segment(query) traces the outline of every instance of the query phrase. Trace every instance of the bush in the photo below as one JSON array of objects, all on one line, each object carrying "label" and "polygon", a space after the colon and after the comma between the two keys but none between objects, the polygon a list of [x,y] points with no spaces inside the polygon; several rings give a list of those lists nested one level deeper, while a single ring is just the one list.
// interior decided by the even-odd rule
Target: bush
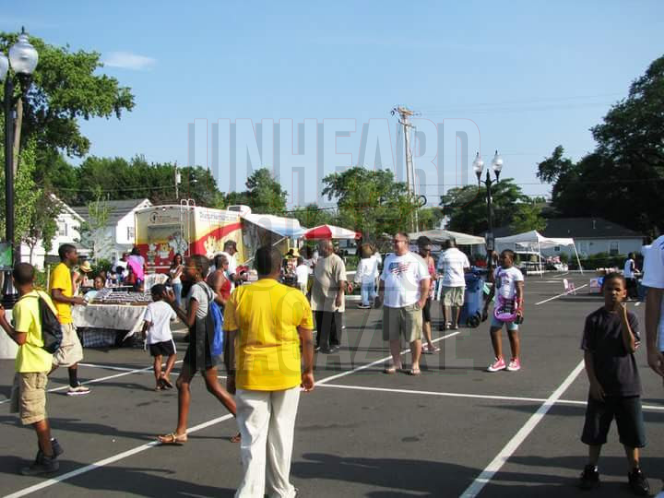
[{"label": "bush", "polygon": [[[593,270],[599,268],[615,267],[622,268],[623,264],[626,259],[626,255],[611,255],[605,252],[592,255],[585,259],[581,259],[581,264],[584,270]],[[569,264],[569,268],[572,269],[578,270],[578,264],[573,259]]]},{"label": "bush", "polygon": [[559,257],[560,257],[560,259],[561,263],[568,264],[570,259],[569,254],[562,252]]}]

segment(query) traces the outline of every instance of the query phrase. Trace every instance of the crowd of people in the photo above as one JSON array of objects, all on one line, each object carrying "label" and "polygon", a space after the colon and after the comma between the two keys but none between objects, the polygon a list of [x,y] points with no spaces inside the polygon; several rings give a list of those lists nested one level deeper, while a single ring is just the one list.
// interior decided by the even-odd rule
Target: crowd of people
[{"label": "crowd of people", "polygon": [[[314,352],[331,353],[341,346],[344,326],[345,295],[352,287],[347,277],[345,262],[328,239],[318,244],[316,253],[292,251],[285,260],[273,246],[259,247],[253,258],[258,281],[241,286],[247,275],[237,271],[235,242],[229,241],[211,263],[205,256],[175,257],[169,271],[170,287],[156,285],[151,288],[153,302],[147,307],[143,332],[154,360],[155,390],[174,388],[170,380],[176,351],[169,323],[177,317],[190,329],[187,349],[175,386],[178,391],[177,425],[173,431],[157,437],[164,446],[186,444],[191,380],[200,371],[209,392],[236,418],[239,432],[231,441],[239,442],[244,473],[235,496],[242,497],[272,496],[293,497],[297,492],[289,480],[295,421],[301,391],[314,390]],[[61,365],[69,370],[69,395],[82,395],[91,392],[78,381],[77,366],[84,356],[72,321],[71,306],[87,304],[84,298],[76,295],[74,271],[78,258],[75,246],[63,245],[59,251],[61,262],[51,274],[50,295],[34,288],[35,269],[24,262],[16,265],[12,274],[20,295],[11,325],[0,308],[0,325],[19,346],[12,402],[23,423],[34,426],[39,447],[35,461],[21,472],[29,476],[57,471],[63,447],[52,437],[46,413],[46,387],[49,374]],[[392,354],[383,371],[387,375],[402,371],[415,376],[420,375],[420,355],[437,351],[431,337],[431,310],[435,280],[441,280],[443,329],[458,330],[460,311],[464,304],[465,273],[470,267],[468,259],[451,240],[437,262],[431,257],[431,240],[419,238],[417,253],[411,252],[408,234],[398,233],[393,236],[393,251],[382,260],[368,244],[360,248],[361,259],[353,282],[361,288],[360,309],[382,307],[382,336]],[[589,460],[581,475],[580,486],[587,490],[599,485],[598,459],[611,422],[615,418],[628,461],[628,482],[636,494],[646,495],[650,488],[640,466],[639,449],[645,446],[640,377],[633,354],[640,343],[638,319],[625,306],[631,276],[613,273],[604,278],[604,305],[586,318],[582,343],[586,370],[590,385],[582,441],[589,446]],[[494,358],[487,371],[517,371],[521,369],[519,327],[524,318],[524,277],[514,265],[514,252],[505,249],[492,276],[493,286],[482,311],[487,318],[492,297],[496,297],[489,329]],[[655,241],[646,254],[643,283],[648,289],[646,304],[646,342],[649,366],[664,379],[664,236]],[[54,355],[44,349],[44,331],[50,315],[57,318],[63,336]],[[219,324],[214,313],[215,305],[223,310],[224,347],[220,353],[213,348]],[[506,327],[511,348],[510,361],[504,359],[501,338],[502,329]],[[401,341],[409,342],[412,358],[408,369],[402,362]],[[218,367],[224,363],[228,374],[225,388],[218,383]],[[295,274],[295,286],[283,285],[285,273]],[[144,280],[144,273],[136,272],[138,281]],[[134,264],[145,264],[135,257]]]}]

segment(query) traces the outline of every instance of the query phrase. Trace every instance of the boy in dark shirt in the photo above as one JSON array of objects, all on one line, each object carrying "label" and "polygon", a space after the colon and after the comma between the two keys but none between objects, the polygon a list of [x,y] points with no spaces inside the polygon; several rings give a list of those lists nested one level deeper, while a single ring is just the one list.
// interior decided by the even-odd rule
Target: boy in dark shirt
[{"label": "boy in dark shirt", "polygon": [[645,433],[641,403],[641,384],[634,353],[640,342],[637,317],[627,310],[623,302],[626,298],[626,282],[624,277],[616,272],[605,276],[603,289],[605,305],[587,317],[582,342],[586,372],[590,383],[589,396],[581,441],[589,446],[589,462],[584,469],[579,485],[583,489],[592,489],[600,485],[597,465],[602,446],[607,440],[607,435],[611,422],[615,417],[621,442],[625,448],[629,466],[628,478],[631,489],[639,496],[649,496],[649,485],[639,466],[639,448],[645,447]]}]

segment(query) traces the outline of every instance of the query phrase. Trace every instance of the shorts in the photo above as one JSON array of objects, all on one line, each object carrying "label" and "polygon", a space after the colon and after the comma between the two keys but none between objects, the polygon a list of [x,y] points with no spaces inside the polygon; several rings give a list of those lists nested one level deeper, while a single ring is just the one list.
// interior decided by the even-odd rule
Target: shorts
[{"label": "shorts", "polygon": [[586,411],[585,420],[581,441],[586,444],[594,446],[604,445],[607,441],[607,435],[612,421],[615,417],[618,430],[620,443],[630,448],[643,448],[646,444],[644,422],[640,396],[623,397],[607,396],[603,402],[589,397]]},{"label": "shorts", "polygon": [[422,323],[423,315],[422,310],[416,303],[405,307],[397,308],[383,307],[383,314],[382,335],[384,341],[400,340],[401,335],[409,343],[422,339]]},{"label": "shorts", "polygon": [[443,287],[442,294],[442,300],[444,306],[452,306],[459,307],[464,305],[464,299],[465,287]]},{"label": "shorts", "polygon": [[176,349],[173,340],[169,340],[152,344],[149,344],[150,355],[154,357],[159,356],[170,356],[176,354]]},{"label": "shorts", "polygon": [[46,407],[46,388],[48,381],[48,377],[46,372],[29,372],[25,373],[16,373],[11,395],[10,412],[19,414],[22,424],[27,425],[39,422],[47,418]]},{"label": "shorts", "polygon": [[69,367],[75,365],[83,359],[83,350],[75,327],[73,323],[61,324],[63,336],[62,342],[59,349],[53,355],[53,365],[56,367]]},{"label": "shorts", "polygon": [[422,312],[423,322],[426,323],[430,323],[431,321],[431,303],[432,299],[431,298],[427,298],[424,308],[423,307]]},{"label": "shorts", "polygon": [[491,323],[490,327],[493,329],[497,328],[498,329],[502,329],[504,325],[508,331],[519,331],[519,325],[515,322],[506,322],[499,320],[492,313],[491,318]]}]

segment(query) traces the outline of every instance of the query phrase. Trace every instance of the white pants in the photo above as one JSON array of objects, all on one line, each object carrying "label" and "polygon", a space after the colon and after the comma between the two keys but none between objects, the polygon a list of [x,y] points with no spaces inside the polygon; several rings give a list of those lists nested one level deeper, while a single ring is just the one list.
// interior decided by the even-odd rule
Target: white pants
[{"label": "white pants", "polygon": [[293,445],[294,427],[300,394],[300,386],[291,389],[279,391],[255,391],[238,389],[236,394],[237,414],[237,422],[241,435],[241,455],[244,472],[243,478],[235,494],[235,498],[263,498],[266,492],[270,498],[295,498],[295,489],[289,481]]}]

